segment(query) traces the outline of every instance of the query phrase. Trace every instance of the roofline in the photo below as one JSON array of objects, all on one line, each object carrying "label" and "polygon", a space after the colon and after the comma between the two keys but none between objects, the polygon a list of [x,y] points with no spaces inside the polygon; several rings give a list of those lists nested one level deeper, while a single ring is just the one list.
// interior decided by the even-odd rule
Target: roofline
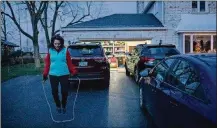
[{"label": "roofline", "polygon": [[120,28],[116,27],[118,28],[61,28],[62,33],[63,32],[70,31],[121,31],[119,30],[123,31],[127,31],[142,30],[147,30],[145,31],[152,30],[167,30],[167,28],[165,27],[124,27]]},{"label": "roofline", "polygon": [[204,32],[215,32],[216,34],[216,30],[179,30],[175,32],[180,33],[191,32],[189,33],[199,32],[203,33]]},{"label": "roofline", "polygon": [[124,41],[122,40],[127,41],[140,41],[151,40],[151,38],[79,38],[79,41],[103,41],[101,40],[108,41],[114,40],[117,41]]},{"label": "roofline", "polygon": [[143,14],[147,13],[154,4],[156,1],[150,1],[146,6],[143,12]]}]

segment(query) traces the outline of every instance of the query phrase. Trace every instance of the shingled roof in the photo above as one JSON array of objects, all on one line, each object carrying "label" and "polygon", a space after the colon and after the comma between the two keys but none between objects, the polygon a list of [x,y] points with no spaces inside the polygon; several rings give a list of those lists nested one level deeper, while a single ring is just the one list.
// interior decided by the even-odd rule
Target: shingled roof
[{"label": "shingled roof", "polygon": [[152,14],[114,14],[112,15],[111,15],[96,19],[80,23],[74,25],[70,23],[65,27],[63,28],[115,28],[120,27],[118,28],[125,27],[164,27],[160,21]]},{"label": "shingled roof", "polygon": [[4,45],[10,46],[13,47],[19,47],[19,46],[13,43],[3,39],[1,39],[1,44]]}]

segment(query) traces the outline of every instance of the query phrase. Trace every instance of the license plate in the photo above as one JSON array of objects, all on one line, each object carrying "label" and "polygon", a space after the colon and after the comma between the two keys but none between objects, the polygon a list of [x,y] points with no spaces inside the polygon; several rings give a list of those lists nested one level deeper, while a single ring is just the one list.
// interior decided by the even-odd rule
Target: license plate
[{"label": "license plate", "polygon": [[87,66],[88,64],[88,62],[82,61],[83,62],[79,62],[79,66],[84,67],[82,66]]}]

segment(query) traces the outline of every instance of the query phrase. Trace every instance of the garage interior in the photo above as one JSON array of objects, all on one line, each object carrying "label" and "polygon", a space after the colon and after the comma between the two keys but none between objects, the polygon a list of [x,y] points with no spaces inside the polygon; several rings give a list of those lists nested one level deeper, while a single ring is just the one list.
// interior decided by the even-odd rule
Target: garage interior
[{"label": "garage interior", "polygon": [[103,39],[99,40],[80,40],[80,42],[89,43],[100,43],[104,49],[106,53],[108,53],[110,54],[106,56],[111,59],[112,55],[116,55],[115,56],[118,60],[118,67],[123,67],[125,63],[126,55],[126,53],[131,53],[134,47],[135,49],[136,45],[141,44],[151,44],[151,40],[150,39],[144,40],[146,39],[140,40],[128,40],[124,39],[118,40],[114,40]]}]

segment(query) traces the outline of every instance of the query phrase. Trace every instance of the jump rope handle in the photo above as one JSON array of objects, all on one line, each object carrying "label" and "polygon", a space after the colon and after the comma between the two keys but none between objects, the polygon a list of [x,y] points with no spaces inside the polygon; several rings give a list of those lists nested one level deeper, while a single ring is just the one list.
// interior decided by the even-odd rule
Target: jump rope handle
[{"label": "jump rope handle", "polygon": [[46,80],[42,80],[42,84],[45,85]]}]

